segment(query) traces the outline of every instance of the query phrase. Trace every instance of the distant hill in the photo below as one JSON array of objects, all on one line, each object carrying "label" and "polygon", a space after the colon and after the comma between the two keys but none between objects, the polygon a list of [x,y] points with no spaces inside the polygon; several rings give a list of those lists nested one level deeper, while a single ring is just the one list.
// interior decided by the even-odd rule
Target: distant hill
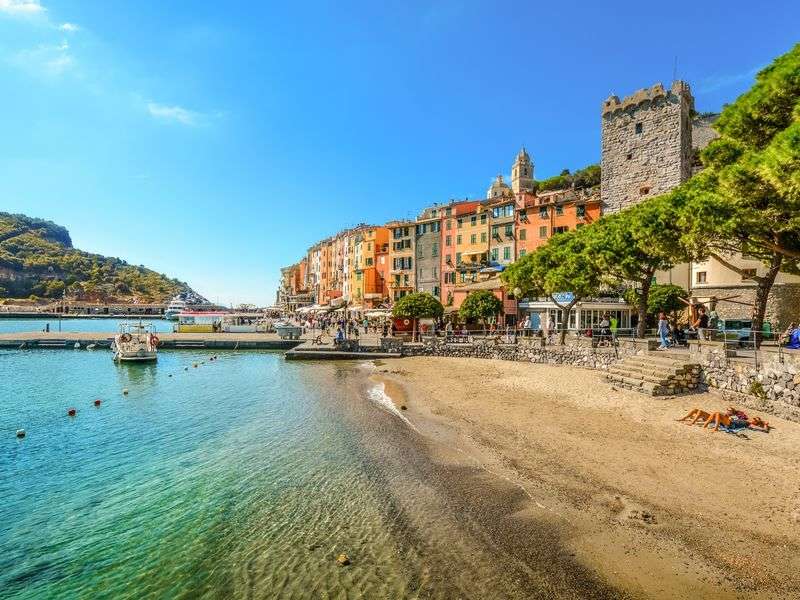
[{"label": "distant hill", "polygon": [[186,283],[165,276],[142,266],[133,266],[120,259],[86,252],[74,248],[68,230],[52,222],[23,215],[0,212],[0,298],[61,298],[66,288],[67,297],[74,299],[111,302],[117,301],[162,302],[179,293],[195,294]]}]

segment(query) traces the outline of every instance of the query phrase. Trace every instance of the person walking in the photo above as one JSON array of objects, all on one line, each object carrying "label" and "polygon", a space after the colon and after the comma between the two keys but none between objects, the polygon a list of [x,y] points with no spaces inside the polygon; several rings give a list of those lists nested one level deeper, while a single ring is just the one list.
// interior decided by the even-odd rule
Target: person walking
[{"label": "person walking", "polygon": [[657,348],[660,350],[665,350],[669,348],[670,344],[667,336],[669,335],[669,325],[668,321],[664,312],[659,312],[658,329],[658,333],[661,341],[661,345]]}]

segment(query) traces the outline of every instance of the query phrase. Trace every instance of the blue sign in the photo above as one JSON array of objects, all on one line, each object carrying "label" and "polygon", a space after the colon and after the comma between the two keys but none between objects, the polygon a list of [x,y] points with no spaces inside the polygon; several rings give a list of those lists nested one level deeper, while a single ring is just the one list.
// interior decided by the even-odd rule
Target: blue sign
[{"label": "blue sign", "polygon": [[563,305],[571,303],[574,299],[574,294],[571,292],[564,292],[558,293],[552,295],[554,300],[558,303]]}]

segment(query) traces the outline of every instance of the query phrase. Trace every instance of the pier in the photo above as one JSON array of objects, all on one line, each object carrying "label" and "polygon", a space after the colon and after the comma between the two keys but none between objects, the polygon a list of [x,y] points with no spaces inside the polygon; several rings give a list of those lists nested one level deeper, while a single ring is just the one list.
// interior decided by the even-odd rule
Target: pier
[{"label": "pier", "polygon": [[[260,350],[290,350],[303,343],[305,340],[283,340],[276,334],[252,333],[162,333],[158,335],[160,341],[159,349],[204,349],[235,350],[239,349]],[[76,342],[83,348],[92,345],[97,348],[109,348],[116,333],[110,332],[17,332],[0,334],[0,349],[39,348],[66,349],[74,349]]]}]

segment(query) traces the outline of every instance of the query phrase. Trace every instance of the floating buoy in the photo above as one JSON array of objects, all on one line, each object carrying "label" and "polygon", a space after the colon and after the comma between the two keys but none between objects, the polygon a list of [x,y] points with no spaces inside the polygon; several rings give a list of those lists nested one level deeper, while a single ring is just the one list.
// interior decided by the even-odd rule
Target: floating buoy
[{"label": "floating buoy", "polygon": [[195,362],[193,365],[194,368],[197,368],[198,366],[197,362],[196,364]]},{"label": "floating buoy", "polygon": [[68,416],[74,417],[75,415],[76,417],[76,412],[77,412],[75,408],[69,408],[67,412]]},{"label": "floating buoy", "polygon": [[129,389],[125,388],[122,391],[123,395],[127,395],[129,391],[127,390]]},{"label": "floating buoy", "polygon": [[24,429],[20,429],[16,431],[16,437],[20,439],[24,438],[26,436],[26,432]]},{"label": "floating buoy", "polygon": [[101,401],[100,399],[96,399],[95,401],[94,399],[94,406],[99,407],[101,405]]}]

